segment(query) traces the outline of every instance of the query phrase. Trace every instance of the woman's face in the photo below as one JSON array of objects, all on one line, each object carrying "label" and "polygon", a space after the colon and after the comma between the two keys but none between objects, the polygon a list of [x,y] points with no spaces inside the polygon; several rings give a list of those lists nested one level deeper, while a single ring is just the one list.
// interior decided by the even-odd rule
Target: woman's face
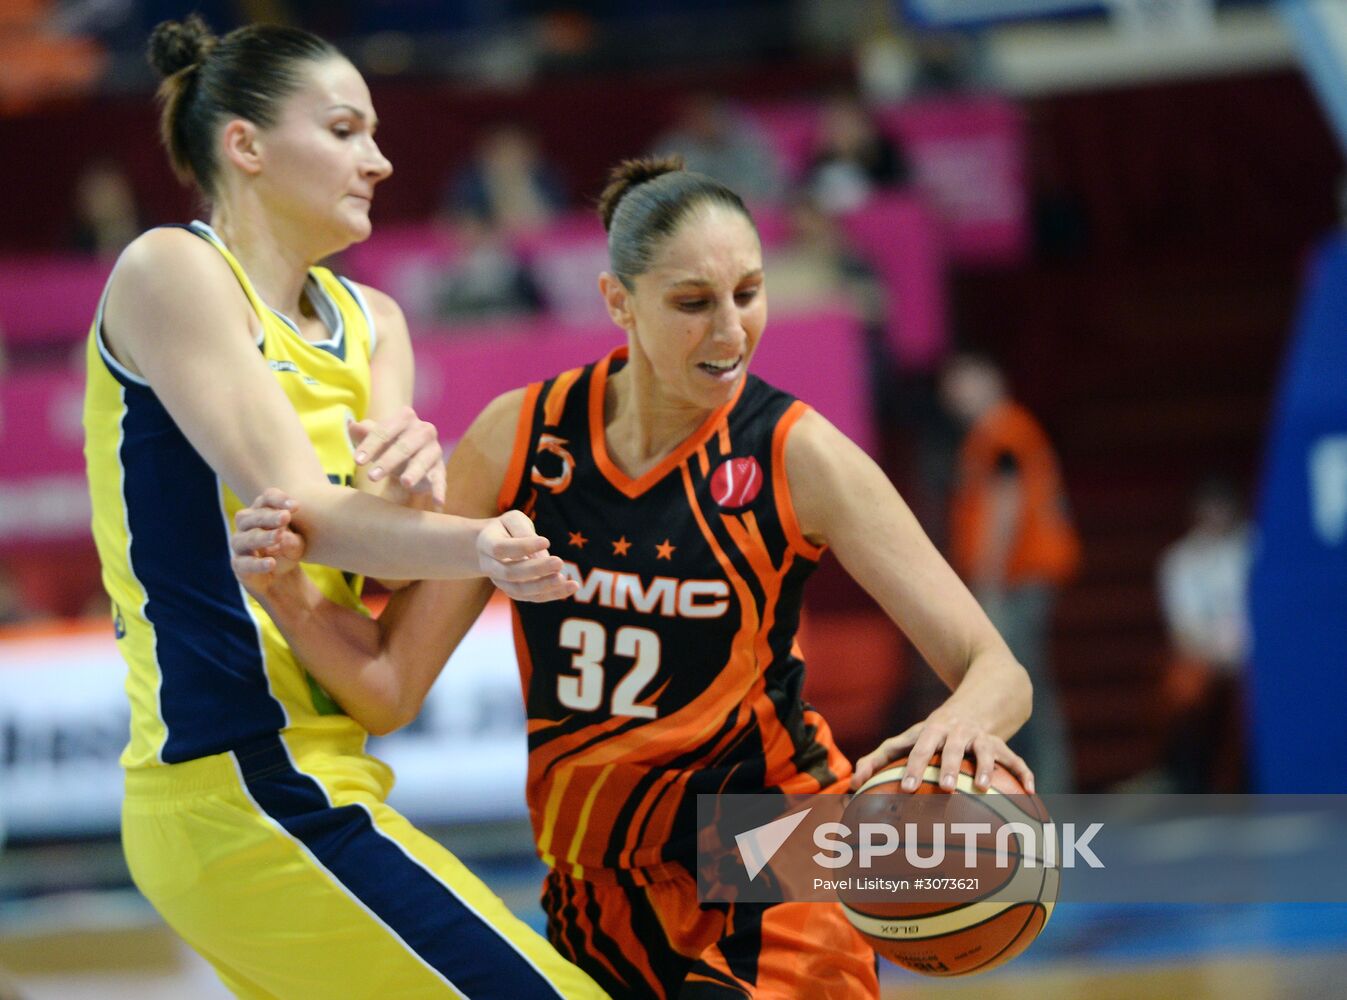
[{"label": "woman's face", "polygon": [[370,212],[375,186],[390,175],[393,167],[381,153],[374,138],[377,121],[366,84],[356,69],[344,58],[336,57],[307,65],[304,84],[283,101],[276,124],[256,132],[261,168],[257,175],[270,215],[291,223],[330,253],[367,238],[371,231]]},{"label": "woman's face", "polygon": [[647,359],[662,393],[669,403],[713,409],[729,401],[743,378],[766,324],[767,308],[760,241],[750,222],[740,212],[718,205],[702,205],[685,218],[674,233],[659,245],[651,268],[634,279],[634,289],[627,297],[625,313],[633,348]]}]

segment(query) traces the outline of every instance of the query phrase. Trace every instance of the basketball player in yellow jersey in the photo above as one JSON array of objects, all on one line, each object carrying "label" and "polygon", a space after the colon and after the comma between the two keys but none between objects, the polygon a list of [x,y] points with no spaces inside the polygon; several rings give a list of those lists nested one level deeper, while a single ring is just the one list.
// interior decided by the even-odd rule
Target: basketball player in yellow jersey
[{"label": "basketball player in yellow jersey", "polygon": [[210,199],[210,223],[151,230],[128,247],[111,276],[90,333],[85,421],[94,531],[128,676],[131,714],[122,838],[133,879],[170,925],[215,966],[228,988],[246,998],[598,998],[599,987],[520,921],[450,854],[385,804],[393,775],[365,751],[366,732],[299,663],[266,613],[242,591],[230,568],[229,524],[232,514],[266,485],[280,482],[303,505],[298,517],[321,564],[306,568],[316,590],[362,621],[359,573],[395,578],[488,578],[519,600],[550,600],[573,589],[523,513],[472,520],[404,507],[347,487],[355,481],[443,492],[435,433],[409,411],[412,369],[408,331],[393,301],[312,264],[368,235],[371,197],[390,169],[373,138],[375,116],[365,84],[351,64],[320,38],[287,28],[255,26],[216,39],[197,18],[155,29],[150,58],[165,77],[163,135],[175,166]]},{"label": "basketball player in yellow jersey", "polygon": [[[612,264],[599,286],[628,343],[608,357],[499,398],[480,415],[448,461],[448,508],[477,516],[517,504],[550,533],[582,588],[567,601],[516,606],[516,635],[529,721],[529,803],[539,853],[551,868],[543,895],[550,939],[615,997],[853,1000],[878,995],[873,955],[835,904],[699,905],[694,872],[696,795],[705,792],[838,792],[859,784],[886,762],[909,752],[914,775],[938,752],[942,784],[950,790],[965,752],[976,760],[975,783],[985,789],[994,761],[1007,765],[1032,789],[1032,773],[1005,743],[1030,713],[1029,678],[873,461],[818,414],[746,372],[766,323],[766,284],[758,235],[741,200],[721,184],[668,162],[638,161],[618,167],[601,202]],[[476,583],[418,583],[392,621],[362,619],[322,595],[292,564],[304,550],[283,491],[271,491],[237,518],[235,570],[341,705],[370,724],[396,725],[410,718],[488,591]],[[825,722],[801,698],[803,663],[794,641],[804,583],[826,545],[908,634],[953,692],[926,721],[887,741],[853,768],[838,752]]]}]

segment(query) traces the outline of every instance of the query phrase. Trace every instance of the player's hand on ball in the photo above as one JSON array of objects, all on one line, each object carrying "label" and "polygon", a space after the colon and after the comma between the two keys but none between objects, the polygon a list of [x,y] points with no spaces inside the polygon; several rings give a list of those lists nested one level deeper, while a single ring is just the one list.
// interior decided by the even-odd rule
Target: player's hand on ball
[{"label": "player's hand on ball", "polygon": [[253,504],[238,511],[234,519],[234,532],[231,538],[231,565],[235,574],[246,589],[256,597],[263,596],[298,567],[307,547],[303,537],[289,527],[298,503],[278,488],[268,488]]},{"label": "player's hand on ball", "polygon": [[370,482],[393,480],[403,490],[413,494],[429,494],[438,508],[444,506],[446,493],[445,460],[435,425],[419,418],[412,407],[405,406],[392,416],[382,421],[368,420],[348,422],[348,433],[355,450],[355,465],[368,468],[367,476]]},{"label": "player's hand on ball", "polygon": [[543,602],[568,597],[578,589],[578,583],[562,575],[562,561],[548,552],[548,540],[538,535],[532,521],[520,511],[512,510],[488,522],[479,534],[477,544],[480,568],[505,595],[517,601]]},{"label": "player's hand on ball", "polygon": [[915,791],[933,756],[940,755],[940,789],[949,792],[955,791],[961,762],[971,752],[975,762],[974,785],[979,791],[989,789],[995,764],[999,763],[1013,774],[1030,794],[1034,792],[1034,775],[1025,761],[1011,750],[1003,739],[971,721],[941,716],[938,712],[900,734],[886,740],[874,751],[857,762],[851,784],[853,792],[892,761],[908,757],[907,774],[900,788],[906,792]]}]

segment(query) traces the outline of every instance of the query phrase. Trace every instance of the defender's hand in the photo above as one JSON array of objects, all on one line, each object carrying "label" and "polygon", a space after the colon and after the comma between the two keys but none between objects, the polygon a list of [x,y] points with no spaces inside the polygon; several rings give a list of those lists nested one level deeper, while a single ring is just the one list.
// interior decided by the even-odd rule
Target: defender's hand
[{"label": "defender's hand", "polygon": [[406,406],[384,421],[366,420],[348,423],[348,433],[355,449],[356,466],[369,466],[368,479],[377,483],[388,477],[396,478],[398,485],[412,493],[428,493],[438,508],[445,504],[446,488],[444,456],[434,424],[419,419],[412,407]]},{"label": "defender's hand", "polygon": [[503,592],[514,600],[540,602],[565,598],[576,592],[579,584],[562,574],[562,560],[548,553],[548,540],[538,535],[531,520],[521,512],[512,510],[490,521],[480,532],[477,543],[480,566],[484,573]]},{"label": "defender's hand", "polygon": [[260,599],[297,570],[307,548],[303,537],[290,528],[291,519],[298,503],[278,488],[269,488],[249,506],[238,511],[235,516],[235,530],[231,538],[231,567],[246,590]]}]

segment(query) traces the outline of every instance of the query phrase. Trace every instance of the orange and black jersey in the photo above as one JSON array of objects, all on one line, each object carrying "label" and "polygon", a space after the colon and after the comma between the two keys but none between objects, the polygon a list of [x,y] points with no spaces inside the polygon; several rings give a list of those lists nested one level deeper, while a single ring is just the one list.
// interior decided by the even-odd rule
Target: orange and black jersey
[{"label": "orange and black jersey", "polygon": [[804,538],[792,510],[783,459],[787,432],[808,407],[752,376],[661,464],[634,480],[607,457],[603,417],[606,379],[626,362],[623,347],[599,362],[529,386],[499,506],[527,511],[581,588],[567,601],[515,605],[516,636],[529,726],[528,800],[539,853],[547,863],[579,878],[642,883],[695,856],[696,794],[776,790],[791,793],[819,792],[850,775],[822,719],[802,699],[803,663],[795,642],[804,585],[822,551]]}]

